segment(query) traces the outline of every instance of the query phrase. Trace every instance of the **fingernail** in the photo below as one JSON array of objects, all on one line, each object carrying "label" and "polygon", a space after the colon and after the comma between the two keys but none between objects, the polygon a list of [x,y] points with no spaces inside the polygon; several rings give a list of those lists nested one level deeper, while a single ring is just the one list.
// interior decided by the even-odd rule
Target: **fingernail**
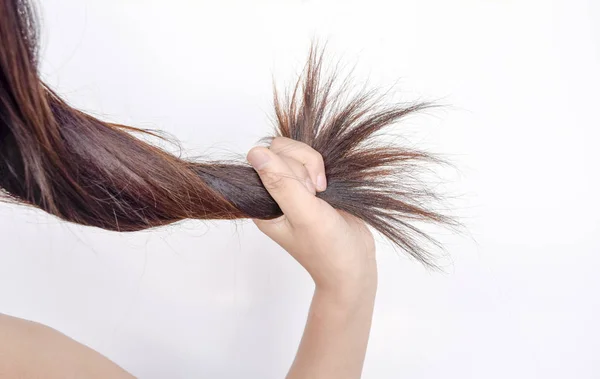
[{"label": "fingernail", "polygon": [[313,194],[316,194],[316,190],[314,185],[311,179],[312,178],[306,178],[305,181],[305,185],[308,190]]},{"label": "fingernail", "polygon": [[326,189],[327,185],[326,178],[324,174],[318,174],[317,179],[317,188],[319,191],[323,191]]},{"label": "fingernail", "polygon": [[270,156],[266,152],[261,149],[255,149],[250,151],[247,158],[248,162],[256,169],[260,169],[264,167],[268,162],[270,160]]}]

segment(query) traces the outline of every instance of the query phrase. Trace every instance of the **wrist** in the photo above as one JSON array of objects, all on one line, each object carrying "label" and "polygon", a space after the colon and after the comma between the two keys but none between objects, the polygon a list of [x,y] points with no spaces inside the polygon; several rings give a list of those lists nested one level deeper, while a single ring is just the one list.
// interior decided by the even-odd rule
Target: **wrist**
[{"label": "wrist", "polygon": [[329,301],[345,305],[358,304],[364,302],[372,302],[375,297],[377,289],[377,271],[375,269],[358,276],[346,277],[333,283],[327,282],[319,282],[315,281],[315,296],[326,297]]}]

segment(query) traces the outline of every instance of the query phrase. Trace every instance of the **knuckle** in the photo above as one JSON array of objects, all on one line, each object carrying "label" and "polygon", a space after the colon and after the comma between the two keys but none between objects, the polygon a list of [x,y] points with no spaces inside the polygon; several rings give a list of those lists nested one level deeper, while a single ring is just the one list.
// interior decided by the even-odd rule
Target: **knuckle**
[{"label": "knuckle", "polygon": [[272,139],[270,147],[274,152],[278,152],[284,149],[290,144],[290,140],[288,138],[282,137],[276,137]]},{"label": "knuckle", "polygon": [[303,156],[304,160],[307,164],[314,165],[323,165],[323,158],[321,154],[312,147],[306,144],[302,143],[301,144],[301,149],[300,151]]},{"label": "knuckle", "polygon": [[274,172],[269,171],[265,171],[260,173],[263,183],[266,189],[270,191],[278,191],[282,190],[285,186],[284,178],[280,175]]},{"label": "knuckle", "polygon": [[324,167],[324,161],[323,157],[320,153],[313,149],[312,151],[311,158],[313,162],[313,164],[317,165],[319,168]]}]

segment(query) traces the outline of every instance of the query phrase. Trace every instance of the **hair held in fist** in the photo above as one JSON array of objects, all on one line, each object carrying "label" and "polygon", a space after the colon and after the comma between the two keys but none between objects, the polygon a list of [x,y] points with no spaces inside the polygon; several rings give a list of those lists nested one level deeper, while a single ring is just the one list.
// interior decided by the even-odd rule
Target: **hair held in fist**
[{"label": "hair held in fist", "polygon": [[[246,162],[192,161],[180,158],[136,137],[135,132],[148,133],[134,127],[105,122],[72,107],[40,80],[38,69],[38,31],[34,9],[27,0],[0,0],[0,186],[4,199],[34,206],[68,222],[122,232],[157,227],[186,219],[271,219],[282,215],[281,210],[263,186],[256,172]],[[455,220],[432,209],[439,197],[418,179],[419,173],[438,160],[426,152],[383,142],[380,132],[398,125],[403,118],[431,106],[427,103],[388,104],[374,91],[351,92],[349,82],[336,80],[336,72],[325,74],[322,50],[312,47],[305,68],[295,85],[284,95],[274,92],[275,135],[289,138],[305,143],[320,153],[326,169],[327,189],[316,195],[335,208],[360,218],[411,256],[427,265],[436,266],[428,248],[434,240],[417,226],[423,222],[455,226]]]}]

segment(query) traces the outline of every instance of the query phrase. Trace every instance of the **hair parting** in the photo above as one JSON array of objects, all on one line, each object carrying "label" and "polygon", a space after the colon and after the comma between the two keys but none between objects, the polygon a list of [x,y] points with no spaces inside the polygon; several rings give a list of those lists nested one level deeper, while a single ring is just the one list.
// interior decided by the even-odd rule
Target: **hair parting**
[{"label": "hair parting", "polygon": [[[256,172],[244,162],[196,162],[180,158],[134,136],[131,132],[146,132],[136,128],[104,122],[71,107],[40,80],[37,65],[38,36],[35,13],[27,0],[0,0],[0,185],[5,199],[35,206],[65,221],[121,232],[148,229],[187,219],[238,219],[247,218],[272,219],[283,213],[263,186]],[[325,74],[323,50],[312,45],[304,72],[290,92],[284,95],[274,91],[276,135],[307,143],[323,156],[329,188],[317,195],[335,208],[360,218],[410,255],[428,266],[435,267],[435,261],[427,247],[433,240],[416,225],[423,222],[455,226],[455,220],[432,209],[437,194],[413,178],[429,164],[438,162],[435,157],[425,152],[383,143],[378,133],[409,115],[432,106],[428,103],[386,105],[374,90],[350,94],[346,81],[339,86],[335,73]]]}]

